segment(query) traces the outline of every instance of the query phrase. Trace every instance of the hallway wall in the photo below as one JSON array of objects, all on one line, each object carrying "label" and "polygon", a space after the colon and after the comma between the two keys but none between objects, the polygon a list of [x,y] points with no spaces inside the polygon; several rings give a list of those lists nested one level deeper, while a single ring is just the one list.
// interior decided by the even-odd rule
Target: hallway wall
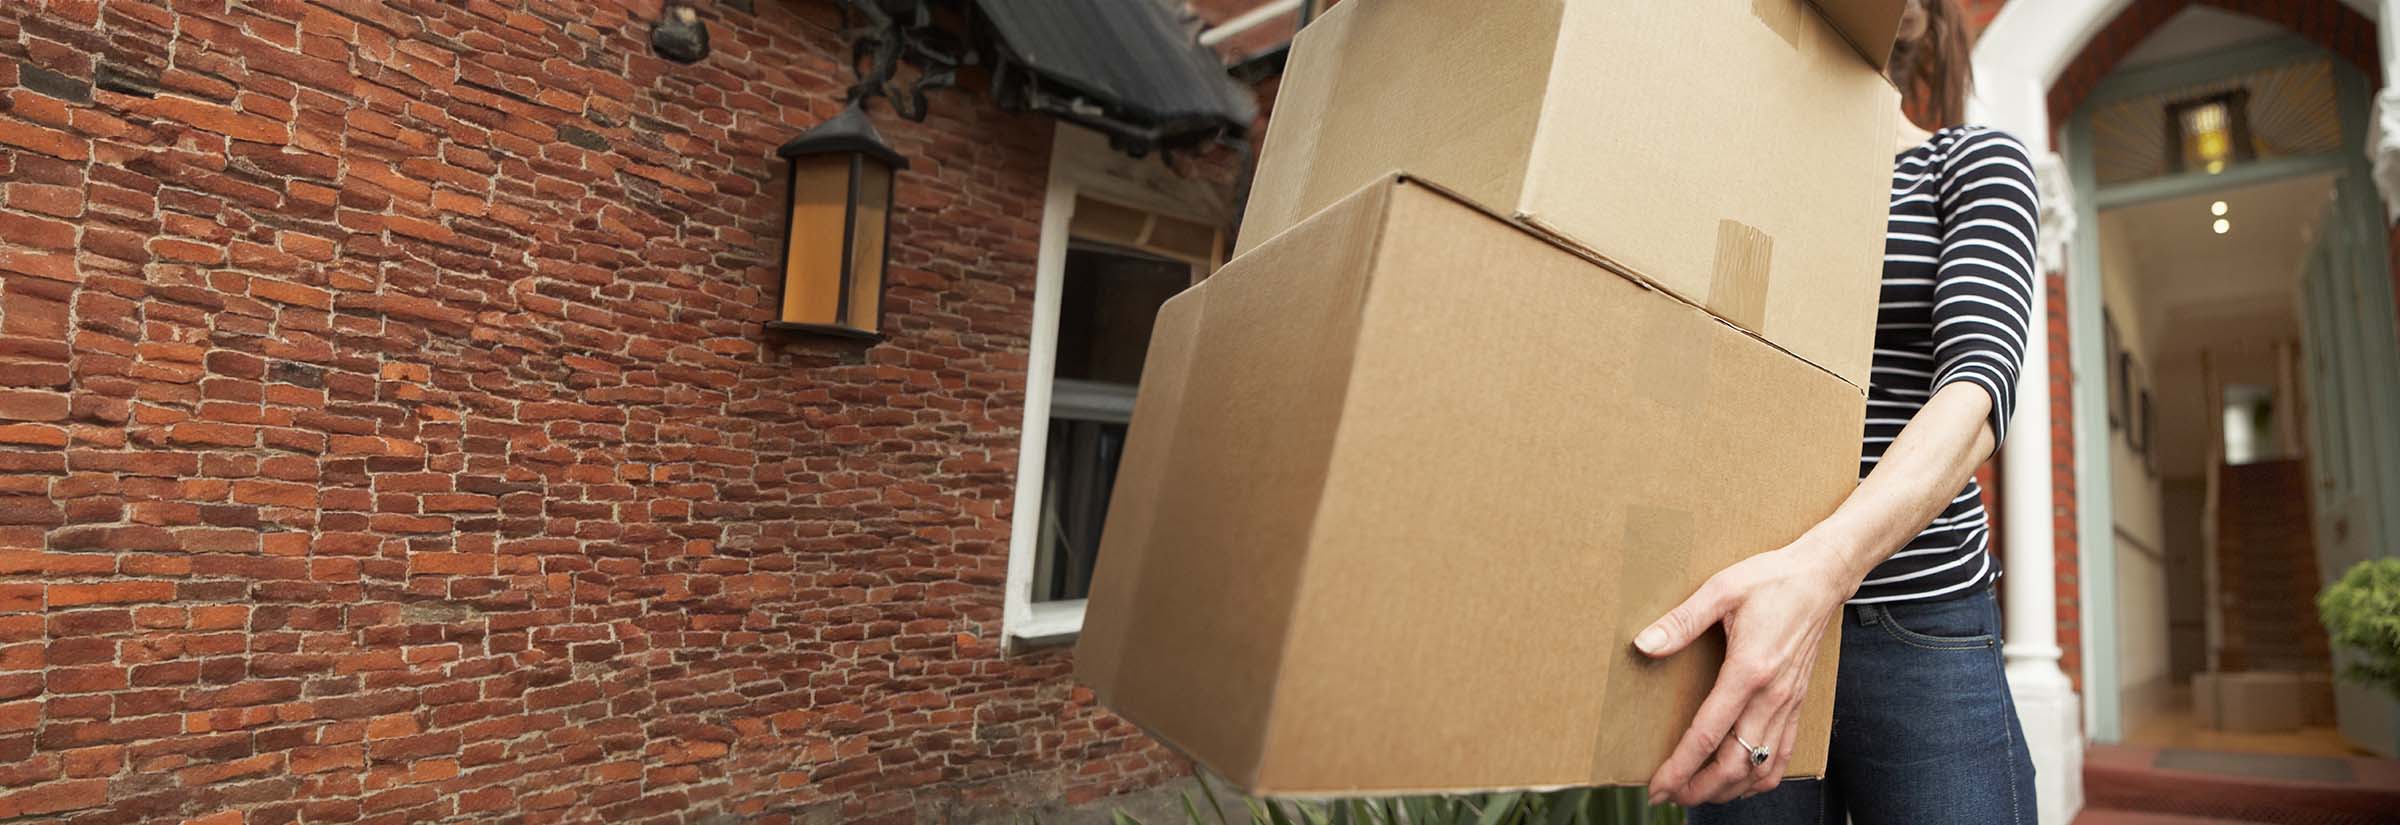
[{"label": "hallway wall", "polygon": [[[2131,398],[2121,412],[2126,424],[2109,432],[2114,532],[2107,546],[2114,555],[2117,572],[2115,614],[2119,638],[2120,702],[2125,719],[2137,722],[2164,704],[2172,685],[2169,670],[2168,582],[2160,504],[2160,481],[2142,452],[2135,449],[2129,436],[2139,425],[2139,407]],[[2100,217],[2100,254],[2104,305],[2118,328],[2120,345],[2132,355],[2141,379],[2134,386],[2155,386],[2158,320],[2142,289],[2142,276],[2129,233],[2105,212]],[[2153,388],[2152,406],[2161,402]]]}]

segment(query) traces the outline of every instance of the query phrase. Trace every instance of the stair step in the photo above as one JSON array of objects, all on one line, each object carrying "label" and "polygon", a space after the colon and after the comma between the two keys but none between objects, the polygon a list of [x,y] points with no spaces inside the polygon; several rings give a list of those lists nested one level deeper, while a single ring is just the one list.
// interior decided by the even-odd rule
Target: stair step
[{"label": "stair step", "polygon": [[2395,822],[2394,811],[2400,811],[2400,770],[2385,760],[2224,753],[2097,744],[2088,750],[2083,771],[2087,811],[2075,821],[2084,825],[2196,825],[2225,822],[2361,825]]}]

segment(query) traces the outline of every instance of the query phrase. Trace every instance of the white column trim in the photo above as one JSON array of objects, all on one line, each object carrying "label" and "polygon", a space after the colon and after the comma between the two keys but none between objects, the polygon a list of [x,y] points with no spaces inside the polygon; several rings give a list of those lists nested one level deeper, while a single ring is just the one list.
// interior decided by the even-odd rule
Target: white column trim
[{"label": "white column trim", "polygon": [[[2364,150],[2371,165],[2372,179],[2386,209],[2384,217],[2387,225],[2400,222],[2400,88],[2387,86],[2375,94],[2370,114]],[[2395,71],[2400,71],[2400,62],[2386,53],[2385,77],[2393,77]],[[2400,6],[2400,0],[2389,0],[2393,5]]]},{"label": "white column trim", "polygon": [[1979,91],[1970,107],[1970,120],[2012,132],[2041,163],[2043,274],[2035,280],[2033,302],[2038,320],[2030,331],[2018,384],[2019,400],[2001,456],[2005,667],[2015,705],[2034,764],[2039,822],[2070,822],[2082,806],[2082,705],[2059,664],[2063,652],[2058,645],[2049,369],[2047,271],[2056,271],[2074,227],[2074,193],[2051,149],[2046,88],[2090,32],[2059,24],[2080,17],[2037,15],[2041,7],[2074,6],[2086,19],[2084,29],[2097,29],[2121,2],[2057,0],[2012,0],[1975,52]]}]

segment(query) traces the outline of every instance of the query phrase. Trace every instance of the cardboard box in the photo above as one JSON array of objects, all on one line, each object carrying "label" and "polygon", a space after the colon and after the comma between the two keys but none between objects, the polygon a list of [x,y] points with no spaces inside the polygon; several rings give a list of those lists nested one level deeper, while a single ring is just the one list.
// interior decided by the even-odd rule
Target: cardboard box
[{"label": "cardboard box", "polygon": [[2300,687],[2303,706],[2302,715],[2304,725],[2332,727],[2338,724],[2332,675],[2327,672],[2302,672],[2298,676],[2302,683]]},{"label": "cardboard box", "polygon": [[[1254,249],[1164,306],[1157,321],[1112,501],[1075,666],[1103,703],[1253,793],[1320,796],[1643,783],[1663,761],[1713,682],[1723,653],[1720,633],[1666,662],[1648,662],[1629,646],[1632,636],[1729,563],[1783,545],[1831,512],[1854,486],[1864,403],[1861,390],[1754,337],[1419,181],[1386,176]],[[1829,728],[1839,621],[1825,635],[1789,775],[1822,775]]]},{"label": "cardboard box", "polygon": [[2233,732],[2258,733],[2287,732],[2297,730],[2303,724],[2306,708],[2302,693],[2303,682],[2297,673],[2258,671],[2219,674],[2217,678],[2217,729]]},{"label": "cardboard box", "polygon": [[1898,92],[1878,73],[1898,23],[1900,0],[1680,0],[1671,3],[1618,0],[1345,0],[1309,25],[1295,40],[1263,148],[1236,251],[1252,249],[1358,187],[1396,168],[1435,181],[1688,299],[1863,387],[1867,382],[1895,143]]},{"label": "cardboard box", "polygon": [[2222,729],[2219,682],[2223,674],[2215,672],[2198,672],[2193,675],[2191,684],[2195,720],[2199,727],[2206,729]]}]

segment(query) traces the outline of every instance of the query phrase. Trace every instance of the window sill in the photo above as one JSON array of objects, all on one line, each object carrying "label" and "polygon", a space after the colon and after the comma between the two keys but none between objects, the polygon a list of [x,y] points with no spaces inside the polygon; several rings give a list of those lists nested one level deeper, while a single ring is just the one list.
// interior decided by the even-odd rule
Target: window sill
[{"label": "window sill", "polygon": [[1008,652],[1013,653],[1039,648],[1068,645],[1077,639],[1083,624],[1086,600],[1038,602],[1029,606],[1028,615],[1009,624],[1004,633]]},{"label": "window sill", "polygon": [[769,333],[846,339],[874,344],[882,342],[886,336],[877,332],[834,325],[775,321],[766,323],[765,328]]}]

